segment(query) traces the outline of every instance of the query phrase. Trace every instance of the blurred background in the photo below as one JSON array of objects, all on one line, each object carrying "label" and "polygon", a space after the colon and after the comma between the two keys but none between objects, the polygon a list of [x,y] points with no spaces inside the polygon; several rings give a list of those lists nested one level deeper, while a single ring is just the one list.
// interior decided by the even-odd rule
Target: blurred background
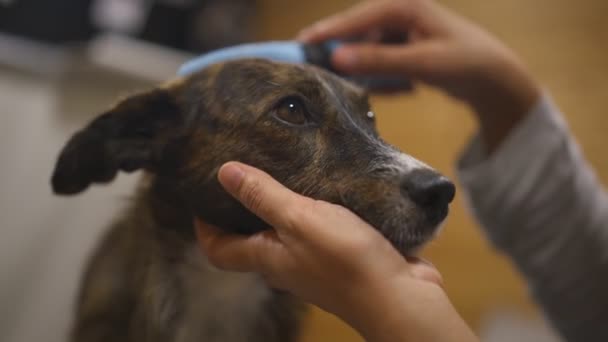
[{"label": "blurred background", "polygon": [[[52,196],[48,182],[57,153],[71,133],[114,102],[117,97],[161,82],[173,76],[178,66],[196,53],[249,40],[290,39],[302,26],[354,4],[351,0],[320,1],[272,0],[67,0],[44,1],[28,0],[0,0],[0,204],[0,341],[23,342],[42,340],[53,342],[64,341],[71,317],[71,308],[82,265],[103,228],[127,201],[137,177],[121,175],[111,187],[94,187],[78,198],[59,198]],[[442,0],[444,4],[480,23],[506,42],[523,57],[560,106],[589,159],[605,184],[608,180],[607,132],[608,128],[608,2],[604,0],[493,0]],[[458,311],[485,341],[557,341],[528,296],[525,285],[508,261],[492,249],[467,211],[461,199],[457,199],[443,234],[425,252],[444,275],[446,289]],[[453,163],[469,136],[476,130],[467,108],[431,89],[419,86],[413,94],[372,99],[382,135],[391,143],[434,166],[454,179]],[[306,322],[303,341],[361,341],[358,335],[332,316],[314,308]]]}]

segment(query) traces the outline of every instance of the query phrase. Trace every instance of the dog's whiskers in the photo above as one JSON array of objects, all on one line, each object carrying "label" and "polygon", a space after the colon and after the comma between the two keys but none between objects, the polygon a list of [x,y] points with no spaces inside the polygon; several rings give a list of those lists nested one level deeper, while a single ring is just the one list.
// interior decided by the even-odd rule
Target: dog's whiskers
[{"label": "dog's whiskers", "polygon": [[281,87],[281,84],[271,81],[267,80],[264,80],[265,83],[278,87]]}]

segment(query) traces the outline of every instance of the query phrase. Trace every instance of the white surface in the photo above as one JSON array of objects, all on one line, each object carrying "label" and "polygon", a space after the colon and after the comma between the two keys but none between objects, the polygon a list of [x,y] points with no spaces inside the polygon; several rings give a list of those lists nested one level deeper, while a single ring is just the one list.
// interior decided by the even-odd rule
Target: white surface
[{"label": "white surface", "polygon": [[48,75],[56,75],[64,73],[70,66],[75,58],[74,51],[54,45],[36,42],[0,32],[0,64],[6,64],[23,69],[29,70]]},{"label": "white surface", "polygon": [[[34,341],[63,342],[71,319],[72,305],[82,266],[100,232],[126,200],[125,195],[131,193],[134,177],[122,177],[110,187],[94,187],[79,197],[60,198],[52,195],[49,181],[56,155],[72,132],[83,125],[98,110],[110,104],[106,102],[120,86],[99,87],[97,82],[82,80],[66,88],[50,80],[0,68],[0,228],[2,233],[0,243],[0,342],[29,342]],[[91,112],[70,113],[71,109],[77,111],[83,110]]]},{"label": "white surface", "polygon": [[139,40],[132,39],[124,36],[107,34],[108,35],[102,35],[93,40],[87,47],[86,54],[87,60],[94,66],[115,71],[154,82],[161,82],[165,80],[176,73],[181,65],[194,56],[180,51]]},{"label": "white surface", "polygon": [[0,32],[0,65],[6,65],[21,70],[51,77],[60,77],[76,70],[95,70],[101,74],[108,71],[125,75],[155,83],[159,83],[173,77],[183,63],[194,57],[189,53],[117,34],[100,34],[87,43],[82,45],[76,44],[55,45],[23,38],[13,35]]},{"label": "white surface", "polygon": [[158,83],[172,77],[181,63],[190,56],[154,45],[113,36],[101,36],[80,53],[74,49],[62,49],[0,34],[0,65],[11,65],[11,69],[0,67],[0,225],[2,234],[0,240],[0,342],[64,342],[69,328],[74,300],[83,266],[101,232],[123,206],[131,193],[136,180],[134,176],[120,176],[111,186],[103,187],[96,186],[75,197],[58,197],[52,194],[49,182],[56,157],[71,134],[115,101],[117,97],[149,85],[135,79]]}]

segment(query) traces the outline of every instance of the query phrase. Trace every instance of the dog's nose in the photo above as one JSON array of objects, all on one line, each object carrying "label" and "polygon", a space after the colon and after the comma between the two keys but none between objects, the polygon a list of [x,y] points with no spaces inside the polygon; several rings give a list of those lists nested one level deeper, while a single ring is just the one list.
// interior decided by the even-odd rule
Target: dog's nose
[{"label": "dog's nose", "polygon": [[416,204],[425,209],[435,211],[443,211],[453,199],[455,194],[455,188],[454,184],[444,177],[430,170],[416,170],[405,176],[402,185],[402,189]]}]

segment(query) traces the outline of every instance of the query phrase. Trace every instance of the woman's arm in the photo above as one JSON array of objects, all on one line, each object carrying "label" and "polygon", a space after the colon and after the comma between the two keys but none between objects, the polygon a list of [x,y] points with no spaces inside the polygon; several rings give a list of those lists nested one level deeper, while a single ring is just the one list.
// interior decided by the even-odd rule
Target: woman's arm
[{"label": "woman's arm", "polygon": [[493,153],[487,155],[481,139],[475,137],[459,162],[458,173],[466,192],[470,207],[490,239],[500,250],[509,255],[527,280],[533,295],[554,325],[568,341],[608,341],[608,196],[581,153],[564,120],[546,94],[509,134]]}]

